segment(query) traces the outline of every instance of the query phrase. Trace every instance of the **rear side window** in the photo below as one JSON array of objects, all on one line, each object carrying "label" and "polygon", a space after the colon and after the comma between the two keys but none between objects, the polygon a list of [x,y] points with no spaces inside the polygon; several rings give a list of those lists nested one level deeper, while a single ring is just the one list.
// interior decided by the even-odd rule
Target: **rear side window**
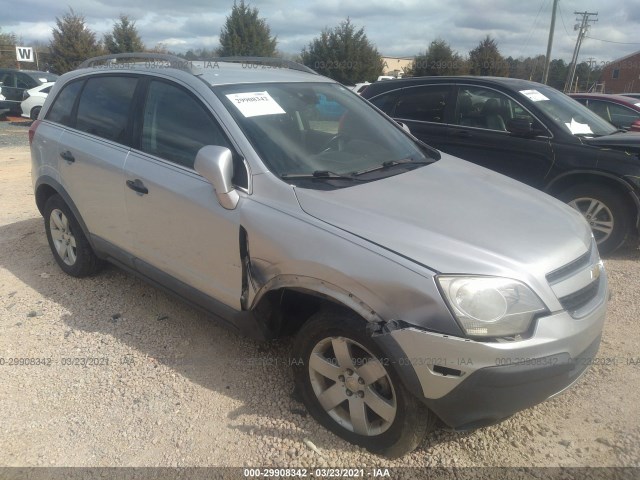
[{"label": "rear side window", "polygon": [[46,117],[47,120],[65,125],[66,126],[71,126],[71,114],[76,99],[80,92],[83,82],[79,81],[65,85],[56,98]]},{"label": "rear side window", "polygon": [[395,109],[394,117],[404,119],[431,122],[444,123],[445,110],[450,100],[450,86],[432,85],[434,86],[428,86],[408,88],[403,90]]},{"label": "rear side window", "polygon": [[142,134],[140,146],[142,151],[170,161],[189,168],[193,168],[197,152],[205,145],[217,145],[231,148],[220,128],[198,101],[181,88],[162,82],[152,81],[149,86],[144,112]]},{"label": "rear side window", "polygon": [[129,119],[132,100],[138,79],[131,77],[124,77],[110,76],[90,78],[82,92],[78,107],[76,125],[77,129],[103,138],[121,143],[126,143],[127,124]]}]

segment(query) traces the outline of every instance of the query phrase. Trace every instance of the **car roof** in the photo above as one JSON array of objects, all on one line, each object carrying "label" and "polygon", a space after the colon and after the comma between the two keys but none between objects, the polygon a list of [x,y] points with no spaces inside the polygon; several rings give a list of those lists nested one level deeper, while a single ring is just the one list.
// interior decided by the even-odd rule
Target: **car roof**
[{"label": "car roof", "polygon": [[236,84],[242,84],[286,82],[316,82],[337,83],[333,80],[322,76],[305,66],[291,61],[276,58],[246,57],[215,58],[210,60],[192,61],[166,54],[132,53],[124,54],[107,55],[86,60],[75,72],[82,74],[99,71],[104,72],[112,69],[118,72],[158,72],[184,78],[185,71],[199,78],[210,86]]},{"label": "car roof", "polygon": [[638,103],[638,99],[633,97],[629,97],[624,95],[613,94],[591,93],[570,93],[569,96],[576,98],[591,98],[603,100],[607,100],[612,101],[618,103],[630,104],[634,105]]},{"label": "car roof", "polygon": [[539,83],[531,81],[506,77],[476,76],[427,76],[423,77],[411,77],[377,82],[370,84],[363,93],[364,97],[368,98],[387,91],[412,86],[427,85],[441,83],[472,83],[478,85],[494,86],[499,85],[514,90],[539,88],[546,86]]}]

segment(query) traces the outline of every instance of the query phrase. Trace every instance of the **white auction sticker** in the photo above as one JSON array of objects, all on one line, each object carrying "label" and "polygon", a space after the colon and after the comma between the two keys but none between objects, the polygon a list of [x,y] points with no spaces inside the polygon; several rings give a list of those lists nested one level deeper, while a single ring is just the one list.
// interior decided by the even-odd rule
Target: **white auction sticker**
[{"label": "white auction sticker", "polygon": [[230,94],[226,96],[240,111],[245,117],[250,117],[277,114],[282,114],[286,113],[274,99],[270,96],[268,92],[264,91],[262,92],[254,92]]},{"label": "white auction sticker", "polygon": [[534,89],[530,90],[524,90],[519,92],[524,95],[534,102],[542,101],[546,101],[550,99],[545,96],[537,90]]}]

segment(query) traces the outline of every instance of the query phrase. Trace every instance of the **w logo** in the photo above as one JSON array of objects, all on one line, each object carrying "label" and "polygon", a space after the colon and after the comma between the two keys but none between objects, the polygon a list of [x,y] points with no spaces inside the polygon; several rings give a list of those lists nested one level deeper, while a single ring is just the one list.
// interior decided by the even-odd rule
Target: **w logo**
[{"label": "w logo", "polygon": [[33,51],[34,50],[30,47],[22,47],[16,46],[16,57],[19,62],[34,62]]}]

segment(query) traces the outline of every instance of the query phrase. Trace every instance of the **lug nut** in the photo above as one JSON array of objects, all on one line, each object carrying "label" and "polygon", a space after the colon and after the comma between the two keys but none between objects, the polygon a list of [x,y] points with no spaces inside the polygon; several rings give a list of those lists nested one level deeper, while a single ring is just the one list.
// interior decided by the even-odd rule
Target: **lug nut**
[{"label": "lug nut", "polygon": [[358,377],[358,382],[360,385],[364,385],[365,383],[364,379],[360,377],[359,379]]},{"label": "lug nut", "polygon": [[354,372],[352,371],[354,370],[348,369],[347,368],[346,373],[349,376],[353,375]]},{"label": "lug nut", "polygon": [[364,397],[364,393],[363,391],[359,391],[358,390],[357,395],[359,398],[363,398]]},{"label": "lug nut", "polygon": [[345,380],[345,379],[344,375],[340,375],[338,378],[338,379],[340,382],[344,382]]},{"label": "lug nut", "polygon": [[347,389],[346,391],[346,395],[348,396],[352,396],[353,394],[353,392],[351,390]]}]

